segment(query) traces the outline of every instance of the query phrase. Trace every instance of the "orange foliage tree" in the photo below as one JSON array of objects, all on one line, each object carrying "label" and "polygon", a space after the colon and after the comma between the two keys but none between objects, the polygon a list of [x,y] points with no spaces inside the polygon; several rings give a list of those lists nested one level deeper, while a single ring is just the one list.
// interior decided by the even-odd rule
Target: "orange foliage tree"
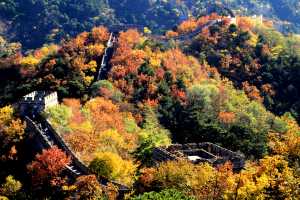
[{"label": "orange foliage tree", "polygon": [[102,131],[109,129],[116,129],[122,133],[124,129],[122,116],[120,115],[118,106],[114,104],[109,100],[107,100],[103,98],[96,98],[86,103],[85,106],[90,112],[90,119],[92,120],[94,127],[94,132],[98,132],[99,133]]},{"label": "orange foliage tree", "polygon": [[254,25],[253,19],[252,21],[249,17],[238,17],[237,20],[237,24],[241,29],[245,31],[249,31],[252,30],[252,29]]},{"label": "orange foliage tree", "polygon": [[123,76],[129,73],[135,73],[137,72],[137,68],[143,63],[145,55],[144,55],[143,51],[133,49],[134,45],[135,45],[140,42],[140,37],[139,33],[135,30],[129,30],[126,32],[122,32],[120,35],[119,40],[118,47],[111,62],[113,69],[112,74],[120,74],[120,71],[124,71],[120,75]]},{"label": "orange foliage tree", "polygon": [[225,124],[230,124],[234,122],[235,120],[235,113],[231,112],[220,112],[218,116],[218,117],[220,121],[221,122]]},{"label": "orange foliage tree", "polygon": [[98,27],[96,27],[92,29],[91,33],[93,40],[97,43],[102,43],[108,40],[109,38],[109,33],[107,29],[108,28],[106,28],[102,26]]},{"label": "orange foliage tree", "polygon": [[76,181],[75,185],[78,191],[76,194],[76,199],[97,199],[102,197],[103,196],[103,192],[101,186],[98,181],[95,175],[89,175],[87,176],[81,176],[76,179]]},{"label": "orange foliage tree", "polygon": [[183,22],[179,25],[177,30],[179,34],[181,34],[193,31],[197,26],[197,21],[193,18],[191,18]]},{"label": "orange foliage tree", "polygon": [[248,82],[244,82],[242,83],[243,87],[243,88],[248,97],[252,100],[258,101],[259,102],[263,102],[263,97],[261,97],[260,92],[257,88],[258,87],[250,85]]}]

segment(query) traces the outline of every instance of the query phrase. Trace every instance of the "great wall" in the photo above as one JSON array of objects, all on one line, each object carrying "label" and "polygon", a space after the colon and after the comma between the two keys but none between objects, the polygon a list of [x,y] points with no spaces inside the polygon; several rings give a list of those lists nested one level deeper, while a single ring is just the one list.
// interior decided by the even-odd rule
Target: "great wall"
[{"label": "great wall", "polygon": [[[23,97],[18,106],[22,115],[27,123],[27,131],[32,133],[36,139],[36,147],[40,153],[41,150],[50,148],[55,145],[66,153],[72,159],[72,163],[70,165],[66,165],[65,168],[70,177],[76,178],[82,175],[92,174],[89,169],[68,146],[67,144],[57,131],[53,128],[47,119],[45,119],[41,113],[47,108],[58,104],[57,92],[41,92],[35,91]],[[168,147],[161,147],[154,149],[153,156],[154,163],[159,164],[159,162],[171,160],[188,159],[194,163],[203,162],[208,162],[215,165],[228,161],[232,161],[235,169],[241,169],[244,164],[243,157],[240,155],[211,143],[202,143],[200,144],[190,144],[180,145],[175,144]],[[110,60],[112,57],[117,44],[118,36],[118,32],[131,28],[141,29],[141,27],[136,25],[124,25],[122,26],[110,28],[111,33],[101,60],[101,64],[98,68],[98,72],[95,78],[97,81],[105,79],[110,69]],[[192,32],[171,38],[165,38],[158,36],[152,36],[153,38],[162,42],[168,42],[169,40],[186,41],[198,35],[203,29],[222,21],[220,20],[212,20],[204,25],[198,27]],[[119,198],[122,199],[123,195],[130,190],[128,187],[120,183],[114,182],[103,177],[98,181],[102,186],[107,187],[108,183],[111,183],[118,187],[119,194]],[[236,18],[233,14],[228,17],[234,23]]]}]

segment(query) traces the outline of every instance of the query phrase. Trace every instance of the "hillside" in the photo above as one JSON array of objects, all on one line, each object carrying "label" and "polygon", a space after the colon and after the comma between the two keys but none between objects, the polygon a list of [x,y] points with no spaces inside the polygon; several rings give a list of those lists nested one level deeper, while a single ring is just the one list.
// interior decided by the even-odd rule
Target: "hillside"
[{"label": "hillside", "polygon": [[[182,1],[170,0],[159,0],[155,1],[149,0],[88,0],[82,1],[68,0],[64,1],[60,0],[53,0],[49,1],[43,0],[39,1],[29,0],[0,0],[0,34],[4,36],[11,41],[17,41],[22,43],[24,49],[30,49],[40,47],[45,43],[54,42],[59,42],[62,38],[73,37],[80,32],[89,31],[93,26],[104,25],[109,26],[113,24],[118,24],[122,23],[129,24],[137,24],[148,27],[155,33],[161,33],[174,27],[183,20],[192,15],[196,17],[217,11],[220,15],[224,10],[217,5],[209,1],[197,0],[186,0]],[[232,1],[221,1],[224,5],[233,10],[240,15],[258,15],[262,14],[266,17],[276,20],[277,28],[284,32],[299,32],[299,24],[300,18],[299,9],[299,2],[296,0],[259,0],[255,1],[243,0],[236,0]]]},{"label": "hillside", "polygon": [[[115,199],[119,198],[135,200],[158,199],[191,200],[216,199],[297,199],[299,195],[300,176],[299,171],[300,148],[299,107],[300,39],[293,35],[286,36],[275,30],[271,21],[250,17],[237,17],[234,21],[216,14],[190,18],[177,25],[176,29],[170,30],[162,37],[132,29],[125,29],[113,34],[104,26],[93,27],[90,32],[83,32],[56,45],[47,45],[23,54],[19,43],[11,43],[0,37],[0,103],[0,199]],[[220,152],[217,156],[222,162],[215,164],[199,157],[198,162],[191,162],[195,152],[214,158],[212,153],[203,149],[191,149],[176,152],[176,160],[162,159],[159,164],[154,162],[154,149],[166,149],[189,143],[191,147],[204,142],[220,147],[227,152],[232,152],[246,162],[242,169],[234,169],[235,156],[232,161]],[[34,100],[32,95],[25,100],[27,118],[21,115],[22,111],[15,103],[31,91],[57,92],[59,103],[45,108],[40,115],[33,111],[40,105],[27,103]],[[89,170],[73,175],[68,174],[79,161]],[[121,195],[120,184],[128,188],[125,197]],[[40,118],[49,120],[51,128],[42,123]],[[49,147],[37,150],[45,140]],[[106,59],[108,48],[112,50],[111,58]],[[100,70],[106,72],[98,79]],[[41,101],[44,96],[39,96],[36,100]],[[72,157],[65,149],[72,151]],[[58,135],[53,137],[53,131]]]},{"label": "hillside", "polygon": [[[224,0],[219,0],[220,3],[227,6],[229,8],[234,10],[237,15],[249,16],[252,15],[262,15],[268,18],[276,20],[281,21],[284,21],[283,25],[280,30],[285,31],[294,31],[299,32],[299,21],[300,13],[299,11],[300,5],[299,1],[295,0],[258,0],[254,1],[246,0],[234,0],[230,1]],[[207,8],[211,3],[216,1],[191,0],[188,1],[184,1],[190,5],[190,9],[194,10],[195,14],[201,12],[201,9]],[[211,9],[215,9],[214,5]]]},{"label": "hillside", "polygon": [[79,1],[71,0],[55,0],[49,1],[43,0],[39,1],[29,0],[22,1],[6,0],[0,1],[0,20],[7,31],[5,35],[10,39],[14,41],[20,41],[25,49],[39,47],[48,42],[54,41],[59,42],[62,38],[71,37],[81,32],[90,30],[93,27],[99,25],[108,25],[124,23],[131,23],[144,25],[148,25],[154,29],[168,29],[177,24],[180,18],[178,11],[178,5],[164,1],[154,1],[135,0],[134,2],[125,0],[120,1],[108,0],[84,0]]}]

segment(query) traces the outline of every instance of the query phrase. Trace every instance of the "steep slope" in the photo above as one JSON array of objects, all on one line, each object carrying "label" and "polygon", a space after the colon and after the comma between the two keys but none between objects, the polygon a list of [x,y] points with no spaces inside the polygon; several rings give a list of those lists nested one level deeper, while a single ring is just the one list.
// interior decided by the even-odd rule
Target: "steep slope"
[{"label": "steep slope", "polygon": [[[272,19],[276,21],[278,26],[277,28],[284,32],[299,32],[300,28],[300,22],[299,24],[300,14],[300,2],[297,0],[257,0],[253,1],[247,0],[234,0],[230,1],[226,0],[220,0],[216,1],[234,10],[236,14],[245,16],[250,15],[262,15],[268,18]],[[201,15],[204,9],[211,6],[213,10],[215,6],[214,1],[192,0],[186,0],[188,6],[189,4],[189,9],[193,11],[195,15]]]},{"label": "steep slope", "polygon": [[167,29],[177,24],[181,16],[177,9],[177,4],[173,2],[161,1],[154,2],[141,0],[130,1],[122,0],[124,1],[88,0],[54,0],[50,1],[44,0],[39,1],[31,0],[18,1],[6,0],[0,1],[0,20],[4,22],[10,34],[3,29],[2,34],[6,34],[7,38],[13,40],[20,41],[25,49],[42,46],[45,42],[58,41],[67,36],[74,36],[79,33],[85,31],[89,31],[94,25],[109,25],[123,23],[132,23],[150,26],[156,29]]},{"label": "steep slope", "polygon": [[255,1],[245,0],[236,0],[230,1],[222,0],[220,4],[216,4],[215,1],[191,0],[183,0],[179,1],[175,0],[102,0],[50,0],[52,1],[42,0],[38,1],[32,0],[0,0],[0,35],[6,35],[7,39],[21,42],[25,50],[28,49],[39,47],[46,43],[59,41],[63,38],[70,36],[72,37],[81,32],[90,30],[93,26],[104,25],[108,26],[121,23],[130,24],[138,24],[149,27],[153,32],[160,33],[172,28],[190,15],[197,17],[210,12],[224,13],[224,10],[218,5],[222,4],[234,10],[237,14],[244,15],[257,15],[262,14],[267,17],[277,20],[278,28],[283,31],[287,32],[292,31],[296,32],[300,30],[299,18],[300,20],[299,3],[297,0],[281,0],[277,1],[271,0],[259,0]]}]

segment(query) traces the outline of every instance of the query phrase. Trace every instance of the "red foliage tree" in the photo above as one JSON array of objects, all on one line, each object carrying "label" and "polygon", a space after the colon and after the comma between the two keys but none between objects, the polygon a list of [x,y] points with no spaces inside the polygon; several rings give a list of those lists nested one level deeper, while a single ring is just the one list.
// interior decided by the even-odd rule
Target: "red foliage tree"
[{"label": "red foliage tree", "polygon": [[57,182],[55,180],[59,179],[59,176],[64,169],[66,165],[70,164],[71,160],[63,151],[58,148],[58,147],[55,146],[47,150],[43,150],[42,154],[37,154],[34,161],[30,164],[27,167],[29,171],[32,175],[32,179],[33,183],[37,185],[42,184],[49,181],[51,183]]}]

